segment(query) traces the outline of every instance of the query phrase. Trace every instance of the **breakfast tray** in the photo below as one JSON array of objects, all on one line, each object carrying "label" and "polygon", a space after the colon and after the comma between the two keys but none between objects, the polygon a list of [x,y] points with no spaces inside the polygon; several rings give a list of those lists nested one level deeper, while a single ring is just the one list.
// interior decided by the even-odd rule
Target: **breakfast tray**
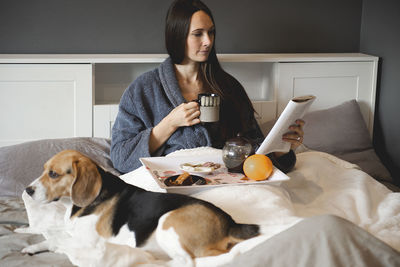
[{"label": "breakfast tray", "polygon": [[[271,176],[267,180],[259,181],[252,180],[248,178],[243,174],[239,173],[234,173],[228,172],[220,155],[216,155],[212,156],[208,155],[204,156],[190,156],[152,157],[140,158],[140,160],[160,188],[164,189],[168,192],[190,194],[207,189],[220,186],[244,185],[255,184],[278,184],[291,178],[275,167]],[[186,163],[201,163],[204,162],[211,162],[220,164],[221,167],[211,172],[205,173],[192,173],[202,177],[208,182],[204,185],[178,186],[167,186],[164,182],[167,178],[174,175],[178,175],[184,172],[180,167],[181,164]]]}]

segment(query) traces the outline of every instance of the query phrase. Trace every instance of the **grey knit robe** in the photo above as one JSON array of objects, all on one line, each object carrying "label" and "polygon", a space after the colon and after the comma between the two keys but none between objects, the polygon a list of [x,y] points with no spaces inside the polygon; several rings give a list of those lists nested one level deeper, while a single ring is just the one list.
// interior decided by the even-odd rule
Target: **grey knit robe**
[{"label": "grey knit robe", "polygon": [[[176,107],[186,101],[182,95],[177,81],[173,64],[171,59],[167,58],[160,66],[153,70],[145,73],[140,76],[127,88],[122,97],[119,106],[119,111],[114,125],[112,131],[111,154],[111,158],[115,168],[123,173],[129,172],[141,166],[139,159],[140,157],[161,156],[180,149],[186,149],[204,146],[212,146],[214,140],[219,138],[218,134],[214,132],[211,137],[210,131],[206,127],[201,124],[188,127],[179,127],[164,144],[152,155],[149,153],[149,140],[152,129],[156,125]],[[252,121],[248,121],[253,129],[250,139],[255,143],[260,143],[264,137],[252,114]],[[244,90],[238,82],[239,87],[238,90]]]}]

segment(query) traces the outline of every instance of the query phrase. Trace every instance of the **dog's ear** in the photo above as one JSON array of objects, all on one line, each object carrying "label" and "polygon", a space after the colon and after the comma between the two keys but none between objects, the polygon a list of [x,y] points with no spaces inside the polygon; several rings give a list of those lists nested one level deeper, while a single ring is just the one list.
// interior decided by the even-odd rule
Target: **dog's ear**
[{"label": "dog's ear", "polygon": [[75,179],[72,185],[71,192],[71,197],[72,201],[75,205],[80,207],[84,207],[88,205],[93,202],[100,192],[102,185],[102,180],[96,164],[89,159],[85,157],[81,157],[72,163],[75,176]]}]

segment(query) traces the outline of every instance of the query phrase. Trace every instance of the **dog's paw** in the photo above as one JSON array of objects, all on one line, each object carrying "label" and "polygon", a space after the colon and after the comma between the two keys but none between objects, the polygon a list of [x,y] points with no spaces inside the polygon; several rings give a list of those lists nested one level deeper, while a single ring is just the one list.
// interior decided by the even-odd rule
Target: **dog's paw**
[{"label": "dog's paw", "polygon": [[27,227],[22,227],[14,229],[14,232],[17,233],[27,234],[31,234],[36,233],[31,229],[33,228]]},{"label": "dog's paw", "polygon": [[21,252],[21,253],[26,254],[32,255],[37,254],[41,252],[43,252],[46,250],[42,251],[44,250],[38,250],[32,246],[28,246],[28,247],[22,249]]},{"label": "dog's paw", "polygon": [[45,241],[26,247],[21,250],[21,253],[32,255],[47,251],[49,251],[49,245],[47,241],[45,239]]}]

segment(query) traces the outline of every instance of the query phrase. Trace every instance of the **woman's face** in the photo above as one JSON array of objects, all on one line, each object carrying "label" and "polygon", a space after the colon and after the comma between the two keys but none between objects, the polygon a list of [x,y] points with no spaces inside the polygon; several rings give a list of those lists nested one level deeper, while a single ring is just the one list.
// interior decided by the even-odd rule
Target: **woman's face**
[{"label": "woman's face", "polygon": [[203,11],[196,11],[192,16],[187,39],[186,44],[185,58],[184,61],[185,63],[196,62],[202,62],[206,61],[211,50],[214,42],[214,36],[215,30],[214,25],[210,17]]}]

